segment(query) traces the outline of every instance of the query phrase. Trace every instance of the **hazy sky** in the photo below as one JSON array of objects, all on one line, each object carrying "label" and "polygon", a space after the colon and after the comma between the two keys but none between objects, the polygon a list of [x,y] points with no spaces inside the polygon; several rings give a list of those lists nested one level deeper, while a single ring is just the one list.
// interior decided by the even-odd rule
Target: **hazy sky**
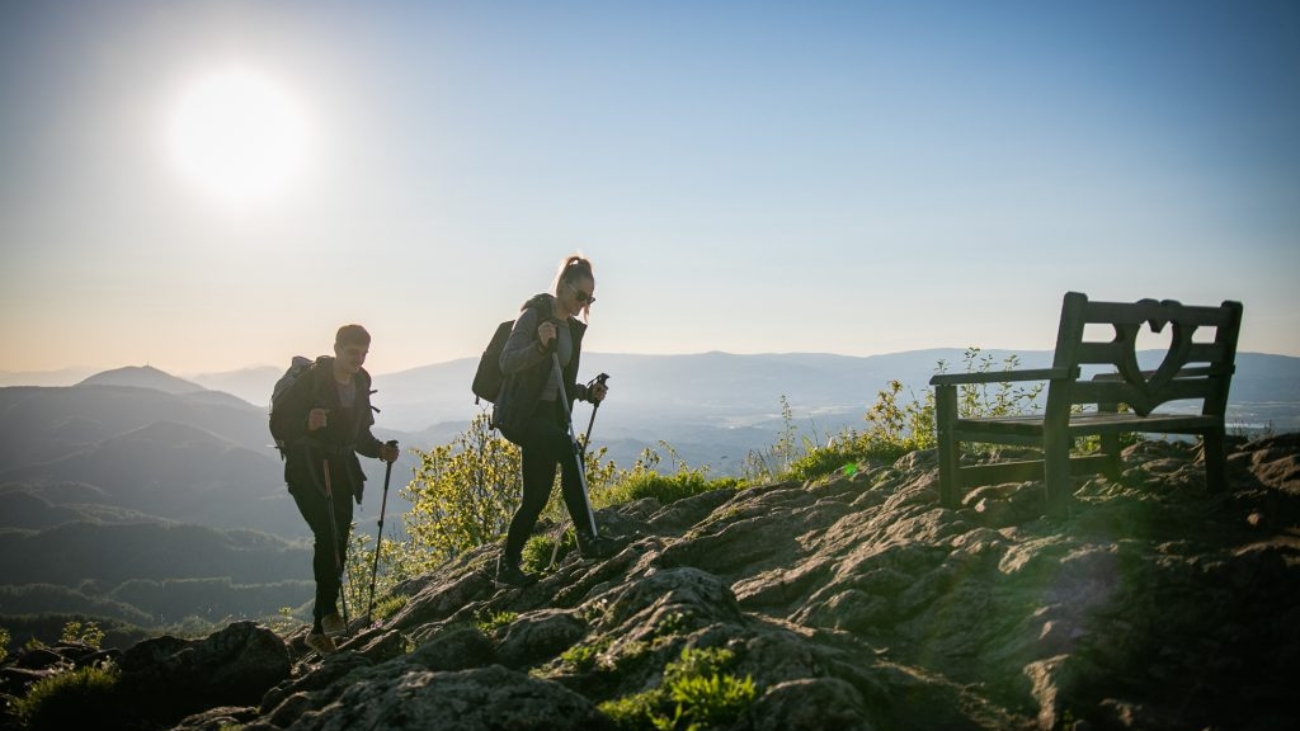
[{"label": "hazy sky", "polygon": [[375,335],[369,367],[378,374],[474,354],[529,294],[548,288],[560,257],[577,249],[594,259],[598,284],[588,350],[643,353],[820,351],[862,355],[938,346],[1037,349],[1051,347],[1062,294],[1075,289],[1099,299],[1171,298],[1201,304],[1236,298],[1246,303],[1241,349],[1300,356],[1300,2],[1274,1],[1194,2],[492,2],[51,2],[0,2],[0,371],[150,364],[179,374],[218,371],[326,352],[338,324],[360,321]]}]

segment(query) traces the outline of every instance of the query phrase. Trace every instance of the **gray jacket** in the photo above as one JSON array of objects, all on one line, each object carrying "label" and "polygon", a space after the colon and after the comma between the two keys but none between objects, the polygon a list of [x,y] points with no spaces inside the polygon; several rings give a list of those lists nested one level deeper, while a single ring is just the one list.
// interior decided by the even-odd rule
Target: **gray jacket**
[{"label": "gray jacket", "polygon": [[[553,319],[554,296],[543,293],[533,297],[524,304],[501,354],[500,367],[506,377],[501,394],[494,403],[492,422],[507,438],[517,442],[529,420],[537,409],[544,388],[553,368],[553,360],[550,351],[543,351],[537,333],[538,326],[547,319]],[[573,345],[573,353],[569,363],[563,369],[563,380],[570,410],[575,399],[588,400],[586,387],[576,382],[578,373],[582,338],[588,325],[574,318],[568,318],[566,323],[557,322],[557,327],[568,325]]]}]

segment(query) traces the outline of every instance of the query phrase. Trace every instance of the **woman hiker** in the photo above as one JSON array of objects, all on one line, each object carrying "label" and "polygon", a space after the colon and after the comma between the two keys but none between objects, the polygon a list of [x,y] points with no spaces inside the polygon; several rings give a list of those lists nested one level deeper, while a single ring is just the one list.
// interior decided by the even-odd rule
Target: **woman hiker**
[{"label": "woman hiker", "polygon": [[288,391],[274,401],[271,419],[271,431],[287,445],[285,477],[289,490],[314,536],[313,570],[316,587],[312,629],[306,640],[307,645],[323,655],[336,650],[332,637],[346,633],[346,623],[337,611],[349,534],[353,516],[353,502],[361,503],[365,477],[356,454],[393,463],[400,453],[396,445],[381,443],[370,431],[374,422],[370,399],[371,376],[362,368],[369,350],[370,334],[360,325],[350,324],[338,328],[333,349],[335,357],[322,356],[296,379]]},{"label": "woman hiker", "polygon": [[614,542],[599,536],[583,486],[567,416],[575,399],[598,403],[605,398],[608,389],[599,381],[589,387],[577,382],[581,345],[594,295],[595,282],[590,261],[576,254],[562,261],[551,292],[535,295],[523,305],[500,358],[500,366],[506,380],[494,405],[492,421],[505,437],[521,447],[523,494],[521,502],[511,521],[504,550],[497,563],[497,583],[523,587],[536,580],[520,568],[523,548],[551,494],[557,463],[560,467],[562,495],[575,527],[579,551],[586,558],[611,555]]}]

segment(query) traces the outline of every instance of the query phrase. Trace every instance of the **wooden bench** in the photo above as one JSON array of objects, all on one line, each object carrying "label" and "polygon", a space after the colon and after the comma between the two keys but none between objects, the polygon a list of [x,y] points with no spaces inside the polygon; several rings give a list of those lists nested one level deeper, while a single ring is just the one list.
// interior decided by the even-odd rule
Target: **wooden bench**
[{"label": "wooden bench", "polygon": [[[1064,296],[1052,366],[1045,369],[935,375],[929,382],[934,387],[941,503],[956,509],[969,486],[1042,479],[1046,486],[1048,514],[1065,516],[1072,498],[1071,477],[1102,473],[1119,478],[1119,435],[1134,432],[1199,435],[1203,441],[1208,486],[1214,491],[1225,488],[1224,419],[1242,314],[1242,304],[1227,300],[1217,307],[1185,306],[1175,301],[1142,300],[1132,303],[1092,302],[1084,294],[1071,292]],[[1032,416],[970,418],[958,413],[958,386],[1023,381],[1047,381],[1045,413]],[[1034,445],[1042,450],[1043,458],[962,466],[959,447],[963,443]],[[1140,370],[1135,349],[1143,325],[1158,333],[1171,326],[1169,351],[1156,371]],[[1070,457],[1075,438],[1098,434],[1102,446],[1100,454]],[[1165,402],[1189,399],[1201,401],[1200,414],[1154,413]],[[1086,325],[1101,325],[1113,338],[1102,341],[1084,339]],[[1086,378],[1081,373],[1083,365],[1111,365],[1116,370]],[[1192,339],[1198,328],[1214,328],[1213,342]],[[1081,412],[1075,405],[1095,405],[1096,411]]]}]

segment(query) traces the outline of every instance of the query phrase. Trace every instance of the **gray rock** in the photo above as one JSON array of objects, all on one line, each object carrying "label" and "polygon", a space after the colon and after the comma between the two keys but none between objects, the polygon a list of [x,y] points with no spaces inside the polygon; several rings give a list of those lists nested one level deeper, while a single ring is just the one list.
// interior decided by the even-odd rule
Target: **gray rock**
[{"label": "gray rock", "polygon": [[351,731],[362,728],[392,731],[436,729],[450,731],[497,729],[552,731],[599,731],[610,728],[609,722],[588,699],[557,684],[540,680],[497,666],[447,673],[410,670],[355,682],[330,706],[304,715],[289,727],[288,731]]},{"label": "gray rock", "polygon": [[417,648],[406,658],[406,662],[429,670],[440,671],[453,671],[481,667],[495,662],[495,647],[476,627],[458,627],[435,635]]},{"label": "gray rock", "polygon": [[497,651],[497,660],[508,668],[523,669],[541,663],[562,653],[583,637],[587,631],[587,624],[567,611],[546,610],[522,615],[510,623]]},{"label": "gray rock", "polygon": [[257,709],[249,707],[219,707],[189,716],[173,727],[170,731],[226,731],[233,727],[238,727],[257,719]]},{"label": "gray rock", "polygon": [[770,688],[756,701],[751,713],[753,731],[793,731],[801,729],[835,729],[839,731],[872,731],[873,727],[868,720],[861,695],[849,683],[833,678],[806,678],[778,684]]},{"label": "gray rock", "polygon": [[163,637],[139,643],[122,654],[118,661],[122,674],[120,685],[127,696],[161,712],[149,715],[161,718],[175,718],[219,706],[256,706],[267,691],[290,675],[290,666],[286,644],[269,630],[248,621],[231,625],[203,640],[185,640],[172,637]]}]

